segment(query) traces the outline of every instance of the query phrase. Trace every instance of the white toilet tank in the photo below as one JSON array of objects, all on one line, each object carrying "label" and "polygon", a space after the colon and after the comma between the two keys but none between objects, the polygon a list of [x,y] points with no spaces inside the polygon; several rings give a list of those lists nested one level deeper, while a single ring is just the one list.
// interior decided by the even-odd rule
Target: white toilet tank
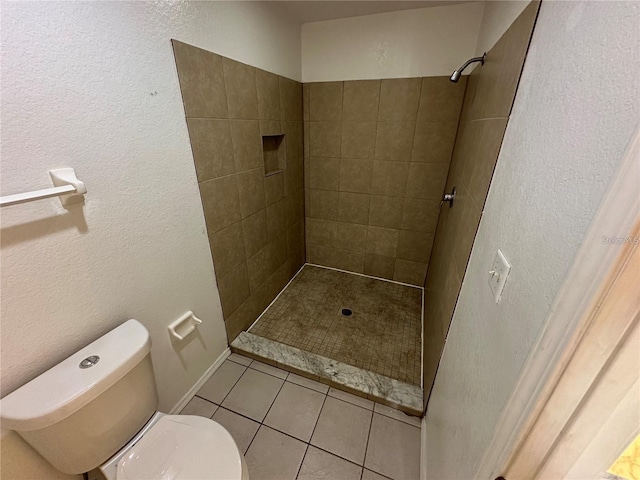
[{"label": "white toilet tank", "polygon": [[101,464],[114,454],[138,432],[155,412],[158,401],[150,354],[150,339],[147,329],[136,320],[129,320],[5,397],[0,402],[0,417],[4,428],[15,430],[57,469],[65,473],[76,474],[87,472]]}]

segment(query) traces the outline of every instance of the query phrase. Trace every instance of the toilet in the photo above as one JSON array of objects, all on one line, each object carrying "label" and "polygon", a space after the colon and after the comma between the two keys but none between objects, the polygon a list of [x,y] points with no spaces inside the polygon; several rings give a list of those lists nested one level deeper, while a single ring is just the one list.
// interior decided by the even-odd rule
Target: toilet
[{"label": "toilet", "polygon": [[14,430],[57,469],[68,474],[89,473],[89,479],[126,480],[205,480],[249,480],[245,459],[230,434],[215,421],[200,416],[168,415],[156,411],[158,400],[150,353],[150,337],[145,327],[136,320],[129,320],[5,397],[0,402],[0,417],[3,427]]}]

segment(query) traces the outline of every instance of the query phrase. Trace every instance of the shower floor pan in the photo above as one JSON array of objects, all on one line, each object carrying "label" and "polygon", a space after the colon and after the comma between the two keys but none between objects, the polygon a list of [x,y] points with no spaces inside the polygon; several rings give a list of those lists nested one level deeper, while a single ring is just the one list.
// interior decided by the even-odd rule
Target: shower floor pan
[{"label": "shower floor pan", "polygon": [[422,408],[421,373],[422,327],[422,289],[410,286],[318,266],[306,264],[246,333],[242,332],[231,345],[233,350],[330,385],[392,406],[413,414],[419,414]]}]

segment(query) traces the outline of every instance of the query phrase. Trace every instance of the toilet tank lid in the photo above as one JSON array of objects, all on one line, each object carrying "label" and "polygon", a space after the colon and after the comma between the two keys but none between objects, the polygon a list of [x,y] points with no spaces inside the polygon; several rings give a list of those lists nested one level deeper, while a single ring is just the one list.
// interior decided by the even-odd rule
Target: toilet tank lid
[{"label": "toilet tank lid", "polygon": [[[131,319],[101,337],[0,400],[0,419],[4,428],[20,431],[29,431],[44,428],[59,422],[77,411],[113,385],[141,361],[149,353],[151,344],[149,334],[145,327],[137,320]],[[100,359],[84,363],[85,368],[81,368],[81,361],[96,356]]]}]

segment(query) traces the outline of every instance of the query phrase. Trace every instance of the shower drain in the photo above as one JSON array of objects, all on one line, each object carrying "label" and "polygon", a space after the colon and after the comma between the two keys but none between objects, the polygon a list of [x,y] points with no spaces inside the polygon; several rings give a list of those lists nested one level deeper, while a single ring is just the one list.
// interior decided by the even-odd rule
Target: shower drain
[{"label": "shower drain", "polygon": [[345,308],[341,310],[342,315],[345,316],[351,316],[353,312],[352,311],[351,309]]}]

